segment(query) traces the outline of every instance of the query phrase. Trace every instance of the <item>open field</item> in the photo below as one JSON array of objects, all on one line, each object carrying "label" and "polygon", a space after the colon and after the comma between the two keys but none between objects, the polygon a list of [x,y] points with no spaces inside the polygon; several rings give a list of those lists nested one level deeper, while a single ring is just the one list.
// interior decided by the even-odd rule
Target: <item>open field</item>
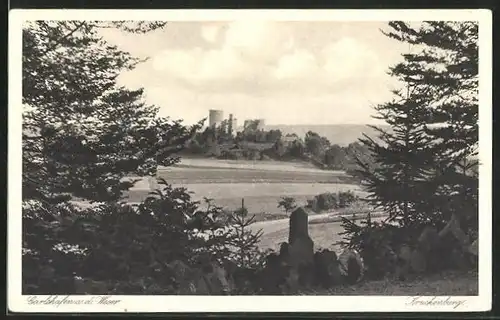
[{"label": "open field", "polygon": [[[205,197],[213,199],[217,205],[229,209],[236,209],[241,207],[241,199],[245,198],[245,205],[250,213],[259,215],[268,214],[282,215],[284,213],[276,207],[279,199],[284,196],[295,197],[299,205],[305,205],[307,200],[320,193],[352,190],[361,196],[365,196],[359,187],[351,182],[351,178],[343,172],[337,171],[326,171],[318,169],[308,163],[302,162],[254,161],[245,160],[239,161],[196,158],[183,158],[179,165],[167,168],[163,167],[158,169],[158,177],[164,178],[167,182],[176,187],[185,187],[191,192],[194,200],[201,200]],[[131,202],[139,202],[147,197],[149,190],[160,186],[145,180],[139,182],[127,194],[127,200]]]},{"label": "open field", "polygon": [[337,171],[309,170],[298,169],[294,172],[291,168],[285,169],[276,165],[276,171],[268,167],[262,168],[254,167],[250,168],[222,167],[183,167],[161,168],[158,172],[158,177],[163,178],[172,184],[216,183],[319,183],[350,183],[354,180],[349,176],[342,172]]},{"label": "open field", "polygon": [[[179,183],[173,184],[175,186],[184,187],[193,192],[192,197],[196,200],[201,200],[205,197],[214,199],[215,204],[230,209],[236,209],[241,207],[241,199],[245,198],[245,205],[250,213],[256,214],[267,213],[282,213],[282,210],[277,208],[278,201],[283,196],[290,196],[295,198],[300,205],[306,205],[306,199],[311,199],[316,195],[325,192],[352,191],[361,196],[365,196],[365,193],[360,190],[358,186],[349,184],[325,184],[303,183],[225,183],[195,183],[183,184]],[[129,201],[134,202],[138,202],[145,198],[148,193],[148,189],[135,189],[129,191],[128,196]]]},{"label": "open field", "polygon": [[[274,171],[309,172],[324,173],[328,171],[318,169],[310,163],[301,161],[288,161],[258,160],[224,160],[205,158],[182,158],[180,163],[172,167],[166,168],[164,169],[200,168],[218,168],[241,169],[266,170]],[[343,171],[330,171],[339,174],[343,174]]]},{"label": "open field", "polygon": [[[365,197],[366,193],[362,191],[358,185],[350,184],[348,176],[341,172],[332,172],[311,168],[304,164],[249,161],[223,161],[208,159],[189,159],[176,167],[159,169],[159,175],[175,186],[187,188],[192,194],[193,199],[200,200],[204,197],[213,198],[217,205],[230,209],[235,209],[241,207],[241,199],[245,198],[245,205],[251,214],[256,214],[258,221],[250,227],[255,230],[262,230],[263,234],[259,247],[263,249],[271,249],[278,250],[281,242],[288,241],[289,221],[286,214],[276,207],[281,196],[290,196],[295,197],[299,205],[304,205],[306,201],[323,192],[353,191],[361,197]],[[465,273],[453,272],[403,282],[394,280],[364,281],[354,286],[339,286],[327,291],[302,292],[309,295],[477,295],[478,289],[477,273]],[[339,221],[331,222],[340,212],[328,212],[330,213],[310,214],[309,219],[309,233],[315,245],[315,250],[326,248],[339,252],[341,247],[336,243],[341,240],[340,234],[343,230]],[[129,191],[128,201],[137,202],[145,198],[153,185],[146,178]],[[374,221],[385,219],[377,216]]]}]

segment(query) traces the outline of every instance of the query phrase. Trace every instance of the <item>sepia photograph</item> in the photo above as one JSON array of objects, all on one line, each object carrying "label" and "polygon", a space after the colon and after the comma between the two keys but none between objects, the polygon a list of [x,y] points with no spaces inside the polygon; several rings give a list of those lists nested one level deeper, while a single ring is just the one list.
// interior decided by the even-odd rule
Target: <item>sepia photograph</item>
[{"label": "sepia photograph", "polygon": [[160,10],[151,13],[102,10],[16,10],[10,13],[9,66],[9,165],[8,258],[9,308],[18,312],[109,311],[157,312],[168,311],[359,311],[366,310],[469,311],[491,308],[491,12],[484,10],[390,10],[319,10],[318,16],[303,11],[269,10],[219,10],[215,13]]}]

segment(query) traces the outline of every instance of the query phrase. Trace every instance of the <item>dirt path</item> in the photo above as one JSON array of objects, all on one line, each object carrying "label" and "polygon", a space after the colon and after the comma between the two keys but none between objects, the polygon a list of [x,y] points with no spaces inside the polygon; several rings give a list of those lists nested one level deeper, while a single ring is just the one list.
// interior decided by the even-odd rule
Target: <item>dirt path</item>
[{"label": "dirt path", "polygon": [[[265,231],[265,233],[270,233],[279,231],[283,229],[287,229],[289,225],[289,219],[287,218],[285,219],[281,219],[266,221],[262,221],[256,222],[251,225],[252,230],[257,231],[261,229]],[[309,223],[319,220],[323,220],[334,216],[334,212],[327,212],[325,213],[316,214],[312,215],[309,215]],[[376,217],[372,220],[377,221],[381,220],[385,217]],[[346,214],[341,216],[349,218],[353,216],[350,214]],[[327,223],[333,223],[340,224],[340,221],[336,222],[335,220],[331,222],[324,222]],[[360,219],[365,217],[365,215],[360,215]]]},{"label": "dirt path", "polygon": [[[329,221],[332,217],[332,213],[323,213],[309,216],[309,234],[315,244],[315,248],[328,248],[336,251],[340,248],[335,244],[342,239],[339,233],[343,232],[343,228],[340,221]],[[263,234],[258,246],[262,249],[271,249],[276,250],[281,242],[288,241],[289,223],[289,219],[280,219],[277,220],[257,222],[251,225],[252,230],[255,231],[262,230]],[[379,221],[385,219],[385,217],[374,217],[372,221]],[[315,221],[319,223],[310,223]]]},{"label": "dirt path", "polygon": [[[289,224],[289,218],[285,219],[281,219],[268,221],[262,221],[254,223],[250,226],[252,230],[257,231],[261,229],[266,233],[270,233],[275,232],[288,228]],[[328,218],[332,213],[323,213],[309,216],[309,222],[316,220]]]}]

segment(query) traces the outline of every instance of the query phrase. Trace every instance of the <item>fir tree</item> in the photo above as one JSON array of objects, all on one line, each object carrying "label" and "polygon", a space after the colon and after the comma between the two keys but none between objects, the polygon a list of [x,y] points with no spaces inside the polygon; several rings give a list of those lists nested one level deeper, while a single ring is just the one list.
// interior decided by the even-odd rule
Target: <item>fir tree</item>
[{"label": "fir tree", "polygon": [[413,46],[414,51],[403,55],[404,60],[390,69],[390,74],[400,80],[408,90],[407,95],[395,92],[402,99],[376,107],[379,117],[392,126],[392,133],[378,129],[381,142],[366,137],[360,141],[368,146],[380,168],[372,169],[361,163],[363,169],[359,171],[365,180],[373,202],[389,211],[392,218],[400,217],[406,223],[413,221],[443,225],[452,214],[462,210],[473,214],[477,209],[477,175],[473,174],[474,158],[477,153],[477,24],[468,22],[425,22],[417,29],[404,22],[390,22],[388,36]]},{"label": "fir tree", "polygon": [[435,164],[433,177],[428,184],[428,190],[434,190],[434,196],[429,198],[429,202],[442,215],[444,220],[448,220],[451,214],[459,214],[470,228],[477,224],[478,175],[477,177],[478,120],[478,25],[474,22],[455,22],[432,21],[423,23],[420,27],[415,28],[404,22],[390,22],[391,31],[386,34],[390,37],[422,48],[414,53],[405,55],[405,61],[394,68],[394,74],[416,84],[419,89],[415,93],[422,102],[428,106],[429,115],[425,127],[433,151]]},{"label": "fir tree", "polygon": [[141,61],[105,42],[98,30],[105,27],[118,27],[131,32],[143,32],[163,26],[165,23],[137,24],[118,22],[113,24],[84,21],[37,21],[26,23],[23,32],[23,200],[33,199],[41,201],[47,205],[64,201],[74,197],[95,201],[115,201],[133,184],[122,179],[128,175],[137,176],[154,175],[158,165],[169,165],[177,160],[174,155],[181,149],[197,127],[187,128],[181,122],[157,117],[157,107],[148,105],[142,100],[143,89],[131,90],[118,86],[116,80],[119,74],[136,66]]},{"label": "fir tree", "polygon": [[391,132],[371,125],[379,134],[379,142],[366,135],[359,141],[367,146],[377,166],[373,167],[359,160],[358,163],[362,168],[356,172],[362,177],[363,183],[369,193],[368,199],[374,207],[383,209],[390,214],[390,220],[396,220],[404,227],[408,227],[424,219],[421,215],[421,207],[424,201],[422,194],[425,187],[424,183],[426,175],[432,162],[432,154],[427,147],[422,119],[425,115],[425,110],[419,106],[418,102],[411,98],[411,94],[404,94],[400,92],[394,92],[400,99],[395,99],[391,102],[374,107],[378,114],[375,118],[382,119],[391,126]]},{"label": "fir tree", "polygon": [[[159,165],[169,165],[177,161],[176,154],[199,126],[185,127],[181,122],[157,117],[157,107],[148,105],[142,99],[143,90],[130,90],[117,85],[117,78],[121,72],[131,69],[141,61],[107,43],[98,33],[101,28],[120,28],[129,32],[145,32],[162,26],[166,23],[137,23],[121,22],[109,23],[86,21],[30,21],[23,27],[23,107],[23,163],[23,291],[30,293],[74,293],[74,275],[138,286],[132,292],[146,292],[142,283],[153,275],[157,265],[152,260],[165,261],[181,252],[187,253],[184,243],[187,239],[185,222],[196,206],[185,191],[167,187],[159,198],[146,200],[138,209],[117,203],[133,182],[122,181],[124,177],[154,175]],[[67,201],[76,198],[107,203],[87,210],[73,206]],[[119,292],[131,292],[128,288]]]}]

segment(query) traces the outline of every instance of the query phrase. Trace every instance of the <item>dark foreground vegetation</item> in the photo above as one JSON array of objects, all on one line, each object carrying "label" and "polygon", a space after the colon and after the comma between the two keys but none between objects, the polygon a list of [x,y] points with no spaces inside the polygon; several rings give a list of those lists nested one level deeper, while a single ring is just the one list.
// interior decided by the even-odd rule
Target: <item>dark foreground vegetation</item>
[{"label": "dark foreground vegetation", "polygon": [[[120,202],[123,194],[133,183],[120,182],[123,177],[155,175],[158,166],[170,166],[178,161],[177,155],[197,136],[202,123],[188,128],[178,121],[157,117],[157,108],[142,102],[142,90],[129,90],[116,84],[118,73],[135,67],[140,61],[106,43],[96,32],[101,27],[116,27],[128,32],[143,32],[164,27],[164,23],[133,24],[80,21],[38,21],[27,24],[23,31],[23,104],[28,107],[23,114],[23,294],[274,294],[297,293],[308,288],[328,288],[353,285],[363,280],[390,278],[405,282],[412,277],[438,273],[446,269],[474,269],[477,262],[477,199],[478,195],[477,152],[477,24],[469,22],[428,22],[420,29],[413,29],[401,22],[390,22],[388,36],[407,43],[422,45],[427,50],[405,55],[403,62],[392,67],[389,71],[406,85],[404,92],[395,92],[395,100],[376,107],[379,116],[391,126],[391,133],[381,130],[377,141],[367,136],[356,144],[369,151],[370,161],[356,154],[354,172],[368,192],[370,205],[389,214],[388,221],[383,223],[368,221],[358,225],[344,218],[345,251],[341,254],[326,250],[314,252],[314,244],[308,236],[307,209],[291,207],[289,241],[282,244],[277,252],[262,252],[256,247],[261,235],[248,230],[253,219],[243,209],[227,214],[210,202],[193,202],[187,190],[163,184],[162,189],[135,207]],[[306,148],[312,155],[317,146],[327,145],[325,140],[311,133],[300,143],[292,141],[287,151],[281,152],[279,140],[273,142],[278,155],[285,157]],[[95,203],[95,207],[83,209],[70,205],[74,196]],[[328,157],[326,148],[321,151],[319,159]],[[326,195],[321,201],[328,203],[332,200]],[[433,70],[434,63],[446,67]],[[438,53],[442,50],[449,52],[444,56]]]}]

